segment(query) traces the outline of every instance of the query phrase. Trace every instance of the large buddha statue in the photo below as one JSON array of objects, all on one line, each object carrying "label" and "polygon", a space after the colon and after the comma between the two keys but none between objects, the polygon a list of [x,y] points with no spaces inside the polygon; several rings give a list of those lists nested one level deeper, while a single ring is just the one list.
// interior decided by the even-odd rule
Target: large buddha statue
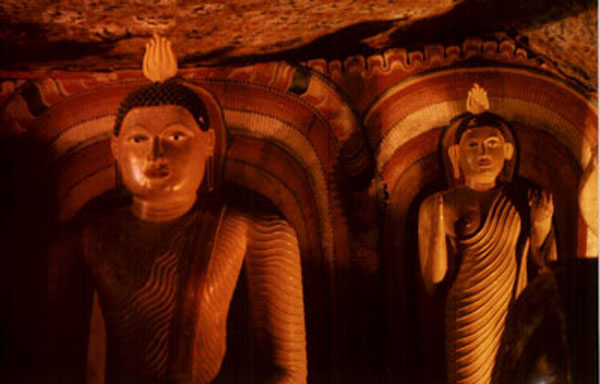
[{"label": "large buddha statue", "polygon": [[[165,39],[157,37],[147,46],[143,72],[154,82],[130,93],[122,103],[115,122],[111,145],[122,184],[132,196],[128,204],[111,206],[82,219],[50,255],[50,313],[53,325],[50,331],[51,368],[53,381],[75,383],[84,382],[91,366],[108,383],[209,383],[218,375],[225,355],[228,311],[238,281],[246,280],[253,334],[248,336],[258,347],[254,361],[267,382],[305,382],[307,373],[302,280],[299,250],[295,233],[286,221],[276,216],[232,209],[222,203],[219,194],[219,177],[224,155],[224,125],[221,111],[209,92],[184,85],[182,80],[175,78],[176,64],[169,44]],[[98,343],[90,318],[99,313],[105,330],[105,353],[87,343]],[[242,269],[247,276],[240,279]],[[104,361],[100,365],[90,359]]]},{"label": "large buddha statue", "polygon": [[467,113],[454,120],[443,135],[441,145],[451,188],[428,196],[420,207],[418,229],[420,270],[427,291],[431,293],[442,287],[449,288],[445,313],[445,336],[448,383],[479,384],[491,382],[495,360],[505,325],[505,320],[511,305],[527,285],[529,263],[530,273],[545,271],[548,260],[556,260],[556,249],[552,226],[553,206],[552,195],[536,188],[525,187],[511,180],[515,164],[515,142],[510,126],[500,117],[487,111],[489,104],[486,92],[476,84],[467,98]]}]

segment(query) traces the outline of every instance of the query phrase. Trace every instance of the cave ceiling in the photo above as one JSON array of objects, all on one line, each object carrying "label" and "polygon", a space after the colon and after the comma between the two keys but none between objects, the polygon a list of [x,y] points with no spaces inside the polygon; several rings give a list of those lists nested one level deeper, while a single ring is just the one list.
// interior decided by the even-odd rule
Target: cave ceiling
[{"label": "cave ceiling", "polygon": [[459,44],[467,38],[512,39],[531,56],[552,66],[566,77],[592,91],[597,91],[597,1],[581,0],[418,0],[385,1],[363,0],[291,0],[287,1],[257,0],[190,1],[184,0],[81,0],[3,0],[0,4],[0,69],[23,71],[67,70],[84,71],[102,71],[140,67],[144,44],[153,32],[170,37],[182,67],[212,65],[235,65],[277,60],[300,62],[321,58],[333,60],[355,55],[373,55],[391,48],[419,49],[432,44]]}]

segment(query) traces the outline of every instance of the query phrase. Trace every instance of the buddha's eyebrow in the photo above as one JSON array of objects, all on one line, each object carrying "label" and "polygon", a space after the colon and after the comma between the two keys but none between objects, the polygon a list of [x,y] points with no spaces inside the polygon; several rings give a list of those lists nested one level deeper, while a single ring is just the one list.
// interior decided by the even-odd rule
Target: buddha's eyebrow
[{"label": "buddha's eyebrow", "polygon": [[140,124],[135,124],[130,128],[133,129],[138,129],[142,130],[147,131],[147,129],[144,125]]},{"label": "buddha's eyebrow", "polygon": [[172,123],[166,124],[164,127],[164,129],[177,128],[181,130],[190,131],[191,133],[192,129],[185,124],[181,122],[174,122]]},{"label": "buddha's eyebrow", "polygon": [[500,134],[499,134],[496,132],[492,133],[486,138],[488,139],[495,138],[499,138],[501,137]]}]

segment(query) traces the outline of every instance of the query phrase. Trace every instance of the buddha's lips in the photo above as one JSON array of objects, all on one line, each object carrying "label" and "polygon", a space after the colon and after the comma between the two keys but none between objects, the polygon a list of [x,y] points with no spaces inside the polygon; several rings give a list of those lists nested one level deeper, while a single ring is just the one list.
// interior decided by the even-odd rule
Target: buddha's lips
[{"label": "buddha's lips", "polygon": [[491,165],[492,163],[491,159],[485,158],[478,160],[478,165],[482,167],[487,167]]},{"label": "buddha's lips", "polygon": [[164,167],[152,167],[148,168],[144,171],[144,175],[149,178],[164,178],[168,176],[169,175],[169,171],[167,167],[163,166]]}]

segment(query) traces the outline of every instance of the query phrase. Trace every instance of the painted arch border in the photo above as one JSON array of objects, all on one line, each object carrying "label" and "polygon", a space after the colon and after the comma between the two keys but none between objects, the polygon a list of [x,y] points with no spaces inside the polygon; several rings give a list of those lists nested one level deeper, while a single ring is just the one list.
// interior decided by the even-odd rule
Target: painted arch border
[{"label": "painted arch border", "polygon": [[[402,94],[409,94],[416,86],[442,78],[455,77],[463,75],[475,77],[479,74],[486,73],[503,74],[503,80],[511,80],[510,76],[532,79],[540,85],[544,85],[551,89],[559,90],[568,99],[560,99],[561,103],[568,102],[578,110],[587,112],[585,116],[579,120],[585,124],[576,125],[576,116],[565,116],[553,109],[546,108],[535,111],[537,117],[542,117],[536,122],[544,130],[560,139],[583,167],[589,161],[593,149],[597,144],[597,124],[598,114],[596,100],[579,91],[576,87],[565,80],[545,71],[529,67],[494,64],[481,66],[446,68],[429,71],[404,79],[387,89],[374,100],[364,114],[363,123],[367,130],[370,143],[375,152],[377,168],[382,172],[393,153],[394,148],[424,133],[433,127],[441,127],[447,125],[452,118],[464,112],[467,93],[474,81],[467,85],[446,94],[454,93],[451,98],[433,97],[434,103],[412,103],[408,106],[399,108],[381,124],[380,111],[395,104],[393,99]],[[528,100],[523,97],[523,92],[515,97],[500,96],[492,87],[486,87],[486,81],[480,81],[479,85],[488,91],[491,106],[490,111],[498,114],[510,121],[518,121],[532,125],[530,120],[525,117],[533,112],[529,108],[537,106],[543,107],[548,98],[538,98],[542,103],[537,103],[535,98]],[[571,137],[559,131],[562,126],[570,127],[578,137]],[[383,134],[374,134],[374,125],[382,128]],[[574,139],[579,139],[583,146],[579,149],[575,147]],[[543,112],[553,117],[543,120]],[[537,97],[542,92],[532,92]]]},{"label": "painted arch border", "polygon": [[[526,127],[522,133],[528,139],[543,136],[543,142],[551,146],[546,153],[537,152],[529,156],[522,156],[520,168],[526,170],[526,176],[544,187],[544,182],[535,179],[548,178],[547,172],[535,173],[538,166],[524,165],[523,160],[530,161],[534,159],[542,165],[547,164],[556,169],[553,151],[559,154],[569,169],[569,204],[577,204],[576,190],[581,180],[581,174],[597,149],[598,137],[598,114],[595,100],[568,82],[542,70],[520,66],[495,64],[478,66],[443,68],[416,75],[402,80],[388,88],[377,97],[362,117],[369,143],[373,149],[377,170],[381,173],[390,193],[389,210],[407,213],[408,206],[397,210],[396,205],[407,205],[410,201],[397,201],[396,189],[399,181],[407,177],[407,173],[412,167],[413,179],[425,180],[433,170],[425,170],[420,164],[437,170],[440,166],[437,160],[439,137],[443,127],[447,126],[451,119],[464,112],[467,93],[475,81],[487,90],[492,112],[499,114],[515,125]],[[570,218],[569,222],[577,226],[577,255],[581,258],[585,250],[585,225],[578,210],[574,207],[577,219]],[[531,147],[531,143],[521,143],[521,147]],[[574,215],[563,213],[563,218]],[[425,185],[414,185],[415,189]],[[418,172],[414,167],[421,168]]]}]

